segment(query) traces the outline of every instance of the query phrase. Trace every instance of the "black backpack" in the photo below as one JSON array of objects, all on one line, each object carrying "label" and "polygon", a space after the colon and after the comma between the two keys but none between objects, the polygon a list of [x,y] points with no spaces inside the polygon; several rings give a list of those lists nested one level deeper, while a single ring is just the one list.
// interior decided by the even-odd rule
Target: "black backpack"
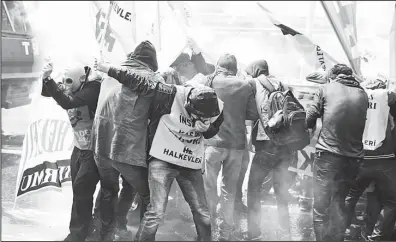
[{"label": "black backpack", "polygon": [[300,103],[294,96],[291,90],[285,90],[280,82],[280,87],[277,91],[272,84],[266,79],[264,80],[259,80],[263,87],[267,89],[270,93],[268,101],[263,105],[268,106],[264,109],[268,110],[268,117],[269,119],[266,125],[264,125],[264,129],[267,135],[275,145],[286,147],[292,151],[300,150],[310,144],[310,137],[309,132],[305,125],[306,113],[303,106]]}]

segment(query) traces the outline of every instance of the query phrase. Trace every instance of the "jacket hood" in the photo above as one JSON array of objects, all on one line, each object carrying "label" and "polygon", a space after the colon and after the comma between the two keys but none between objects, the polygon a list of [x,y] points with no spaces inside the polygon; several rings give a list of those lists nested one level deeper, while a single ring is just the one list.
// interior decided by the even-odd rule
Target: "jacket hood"
[{"label": "jacket hood", "polygon": [[269,75],[269,71],[268,64],[266,60],[257,60],[248,65],[245,70],[247,74],[253,77],[253,78],[257,78],[258,76],[263,75],[267,76]]},{"label": "jacket hood", "polygon": [[227,53],[223,55],[218,59],[218,60],[216,68],[218,70],[221,72],[229,73],[235,76],[238,70],[237,69],[237,61],[235,56]]},{"label": "jacket hood", "polygon": [[149,41],[142,41],[135,49],[135,50],[127,55],[127,60],[121,64],[124,66],[135,66],[136,62],[136,60],[141,62],[148,66],[149,68],[155,72],[158,70],[158,65],[156,51],[154,45]]}]

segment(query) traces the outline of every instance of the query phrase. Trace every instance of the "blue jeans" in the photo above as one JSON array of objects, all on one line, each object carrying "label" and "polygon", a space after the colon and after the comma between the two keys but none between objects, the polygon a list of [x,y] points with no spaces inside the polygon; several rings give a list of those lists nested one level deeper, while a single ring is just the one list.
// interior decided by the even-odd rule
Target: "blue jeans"
[{"label": "blue jeans", "polygon": [[195,170],[174,165],[164,161],[156,159],[154,159],[149,162],[149,176],[150,202],[145,213],[138,230],[134,241],[154,241],[157,230],[162,220],[163,220],[168,200],[168,197],[172,183],[176,179],[186,201],[190,206],[197,232],[198,237],[198,241],[211,241],[211,230],[210,217],[205,193],[203,180],[201,170]]},{"label": "blue jeans", "polygon": [[256,150],[256,152],[251,165],[249,178],[247,199],[248,205],[248,233],[250,239],[259,238],[261,234],[261,186],[267,176],[272,172],[272,178],[273,186],[277,202],[278,217],[280,230],[283,231],[283,238],[288,237],[289,241],[291,239],[289,217],[288,202],[289,196],[288,192],[291,174],[288,169],[293,160],[293,152],[278,152],[273,149],[266,149],[264,150]]},{"label": "blue jeans", "polygon": [[314,230],[317,241],[323,241],[327,240],[334,241],[344,241],[346,225],[346,217],[345,200],[350,188],[354,185],[356,176],[357,176],[360,160],[356,158],[352,158],[336,155],[328,152],[320,151],[316,151],[314,162],[314,174],[313,191],[314,197],[313,210]]},{"label": "blue jeans", "polygon": [[[234,227],[234,207],[237,190],[237,186],[240,175],[244,150],[237,150],[208,146],[205,151],[206,173],[204,176],[206,195],[207,194],[211,218],[212,228],[217,224],[216,219],[220,222],[219,228],[220,240],[229,240]],[[221,189],[220,202],[217,193],[217,179],[222,166],[222,181],[223,185]],[[217,219],[216,207],[219,202],[218,215]]]}]

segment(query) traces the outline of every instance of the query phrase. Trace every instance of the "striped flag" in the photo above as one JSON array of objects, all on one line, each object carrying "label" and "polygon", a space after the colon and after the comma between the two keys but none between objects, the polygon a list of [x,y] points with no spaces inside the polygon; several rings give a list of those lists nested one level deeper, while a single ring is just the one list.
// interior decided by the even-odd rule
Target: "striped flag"
[{"label": "striped flag", "polygon": [[390,45],[390,55],[389,78],[393,83],[393,87],[395,87],[396,81],[396,3],[394,6],[394,10],[393,21],[390,33],[390,37],[389,41]]},{"label": "striped flag", "polygon": [[361,60],[357,44],[357,32],[356,17],[357,1],[321,1],[323,7],[342,46],[353,69],[356,74],[361,75]]},{"label": "striped flag", "polygon": [[283,24],[275,18],[273,14],[267,9],[259,3],[257,3],[262,10],[267,13],[267,15],[273,24],[278,28],[279,28],[283,35],[289,39],[304,58],[307,64],[312,67],[315,71],[321,69],[325,71],[329,69],[337,63],[337,61],[324,51],[317,45],[312,42],[308,37],[301,33]]}]

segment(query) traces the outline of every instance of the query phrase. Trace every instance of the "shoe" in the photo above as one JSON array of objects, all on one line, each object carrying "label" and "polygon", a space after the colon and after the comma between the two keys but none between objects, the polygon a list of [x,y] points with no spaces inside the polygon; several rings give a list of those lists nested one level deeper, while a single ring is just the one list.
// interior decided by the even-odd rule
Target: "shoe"
[{"label": "shoe", "polygon": [[133,235],[132,232],[126,229],[116,229],[115,238],[115,240],[120,241],[131,241],[133,240],[132,235]]}]

